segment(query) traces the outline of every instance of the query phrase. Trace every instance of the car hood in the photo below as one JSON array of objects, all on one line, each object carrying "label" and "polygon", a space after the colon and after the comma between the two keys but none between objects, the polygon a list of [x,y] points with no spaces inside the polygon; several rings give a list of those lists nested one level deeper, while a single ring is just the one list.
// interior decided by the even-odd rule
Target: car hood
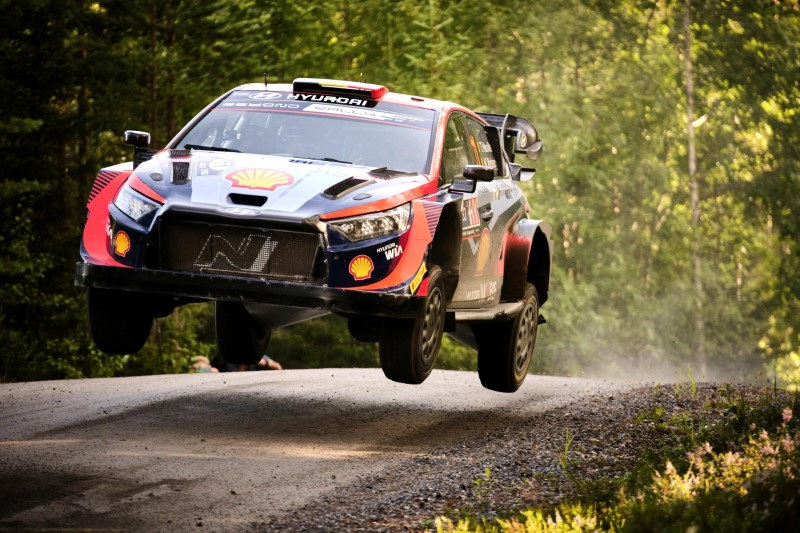
[{"label": "car hood", "polygon": [[138,166],[133,173],[145,184],[167,200],[166,209],[214,212],[228,216],[259,216],[289,220],[306,219],[341,212],[346,215],[389,209],[430,192],[430,178],[423,174],[401,172],[338,162],[265,155],[202,151],[166,150]]}]

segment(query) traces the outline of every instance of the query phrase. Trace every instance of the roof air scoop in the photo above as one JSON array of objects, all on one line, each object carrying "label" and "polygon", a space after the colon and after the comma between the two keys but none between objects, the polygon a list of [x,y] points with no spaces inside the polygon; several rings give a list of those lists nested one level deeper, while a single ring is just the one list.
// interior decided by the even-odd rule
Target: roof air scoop
[{"label": "roof air scoop", "polygon": [[293,91],[296,93],[316,93],[358,98],[378,99],[388,92],[386,86],[365,83],[335,80],[310,78],[298,78],[293,81]]}]

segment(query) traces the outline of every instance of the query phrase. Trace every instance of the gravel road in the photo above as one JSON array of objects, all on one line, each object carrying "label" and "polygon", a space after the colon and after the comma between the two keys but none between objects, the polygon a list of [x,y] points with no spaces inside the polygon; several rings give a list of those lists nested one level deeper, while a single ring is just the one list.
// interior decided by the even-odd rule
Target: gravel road
[{"label": "gravel road", "polygon": [[[420,387],[391,383],[375,368],[164,376],[7,384],[0,386],[0,530],[58,529],[154,531],[309,530],[395,530],[424,527],[426,518],[468,505],[512,505],[556,498],[564,489],[546,480],[559,478],[555,453],[563,446],[567,428],[581,436],[587,454],[603,452],[605,445],[624,446],[632,406],[647,407],[636,385],[623,382],[530,376],[517,394],[501,394],[482,389],[476,373],[437,371]],[[508,485],[512,476],[517,488],[481,501],[493,483]]]}]

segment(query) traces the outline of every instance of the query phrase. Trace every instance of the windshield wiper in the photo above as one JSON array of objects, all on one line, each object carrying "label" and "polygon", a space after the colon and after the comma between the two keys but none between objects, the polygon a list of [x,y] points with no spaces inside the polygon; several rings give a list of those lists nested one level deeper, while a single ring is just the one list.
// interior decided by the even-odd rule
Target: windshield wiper
[{"label": "windshield wiper", "polygon": [[218,151],[229,152],[235,152],[240,153],[240,150],[230,148],[220,147],[207,146],[194,144],[185,144],[183,148],[198,150]]},{"label": "windshield wiper", "polygon": [[298,159],[319,160],[319,161],[334,162],[346,164],[351,164],[353,163],[349,161],[345,161],[329,157],[299,157],[295,156],[294,158]]},{"label": "windshield wiper", "polygon": [[385,166],[383,167],[375,168],[370,170],[369,173],[375,175],[384,175],[388,176],[397,175],[416,175],[417,173],[415,172],[399,170],[391,169]]}]

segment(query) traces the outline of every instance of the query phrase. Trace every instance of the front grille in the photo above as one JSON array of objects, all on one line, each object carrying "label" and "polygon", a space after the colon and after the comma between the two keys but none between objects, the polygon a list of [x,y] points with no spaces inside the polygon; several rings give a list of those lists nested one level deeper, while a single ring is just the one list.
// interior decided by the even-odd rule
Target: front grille
[{"label": "front grille", "polygon": [[161,269],[255,277],[267,280],[287,281],[320,285],[326,283],[327,273],[324,250],[319,234],[263,228],[246,227],[214,222],[173,220],[161,220],[159,235],[159,262]]}]

